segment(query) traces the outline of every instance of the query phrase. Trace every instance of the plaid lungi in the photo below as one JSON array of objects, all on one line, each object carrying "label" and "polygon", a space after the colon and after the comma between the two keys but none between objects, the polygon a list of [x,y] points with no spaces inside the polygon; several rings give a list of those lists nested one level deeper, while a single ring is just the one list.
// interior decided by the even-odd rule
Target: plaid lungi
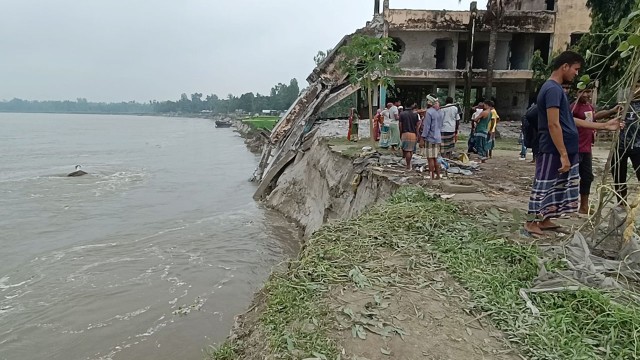
[{"label": "plaid lungi", "polygon": [[440,150],[440,144],[436,144],[427,142],[425,143],[425,147],[423,150],[423,156],[427,158],[436,158],[439,156]]},{"label": "plaid lungi", "polygon": [[417,137],[416,133],[408,132],[406,132],[401,134],[401,143],[402,149],[403,151],[414,152],[416,148],[417,141]]},{"label": "plaid lungi", "polygon": [[579,154],[569,155],[571,166],[569,172],[560,174],[558,170],[562,167],[560,155],[544,153],[539,155],[536,161],[536,173],[530,197],[528,213],[536,215],[537,220],[544,220],[558,217],[564,214],[577,212],[578,208],[579,188],[580,181],[579,170]]},{"label": "plaid lungi", "polygon": [[442,146],[442,151],[445,153],[450,153],[454,150],[455,146],[455,132],[442,132],[441,134]]}]

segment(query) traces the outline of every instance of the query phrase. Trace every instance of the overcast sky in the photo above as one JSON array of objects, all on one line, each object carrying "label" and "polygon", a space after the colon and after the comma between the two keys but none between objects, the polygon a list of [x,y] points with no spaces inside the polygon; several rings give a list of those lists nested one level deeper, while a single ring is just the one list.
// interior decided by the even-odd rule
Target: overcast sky
[{"label": "overcast sky", "polygon": [[[274,84],[297,78],[301,87],[306,86],[306,77],[314,67],[313,58],[317,51],[332,48],[345,35],[365,25],[373,13],[373,0],[159,0],[152,1],[132,0],[0,0],[0,99],[10,100],[15,97],[24,99],[55,100],[86,98],[90,101],[140,101],[176,99],[183,93],[217,94],[223,98],[230,93],[260,92],[266,95]],[[454,9],[468,9],[470,1],[446,0],[391,0],[391,8]]]}]

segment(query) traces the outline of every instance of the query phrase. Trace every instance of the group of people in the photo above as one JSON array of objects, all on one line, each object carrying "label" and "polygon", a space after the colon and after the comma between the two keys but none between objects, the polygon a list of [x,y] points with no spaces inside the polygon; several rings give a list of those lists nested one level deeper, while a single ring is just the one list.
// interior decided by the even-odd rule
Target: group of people
[{"label": "group of people", "polygon": [[427,98],[426,109],[419,109],[417,103],[409,101],[410,106],[403,108],[401,101],[389,102],[384,109],[378,111],[374,120],[376,127],[376,138],[381,148],[390,148],[395,152],[398,148],[402,150],[407,169],[411,170],[411,161],[414,153],[421,149],[421,155],[427,158],[430,175],[432,179],[440,179],[440,167],[437,160],[440,157],[450,157],[453,153],[457,139],[460,119],[460,110],[451,97],[446,99],[446,104],[442,106],[437,98],[430,95]]},{"label": "group of people", "polygon": [[[584,58],[578,53],[566,50],[552,61],[553,73],[540,89],[535,102],[527,111],[523,119],[521,160],[525,160],[527,147],[532,149],[536,169],[527,211],[534,217],[525,223],[525,230],[532,235],[542,235],[546,231],[560,229],[553,219],[575,212],[588,213],[591,186],[594,181],[592,147],[595,137],[595,131],[615,131],[622,130],[612,164],[612,172],[616,192],[621,203],[627,198],[627,173],[628,159],[632,162],[636,176],[640,182],[640,121],[637,115],[640,111],[640,83],[634,93],[630,108],[622,122],[620,118],[622,107],[619,105],[611,109],[597,112],[592,104],[593,88],[580,89],[574,102],[569,97],[573,82],[584,64]],[[435,97],[427,96],[426,109],[419,109],[417,103],[408,101],[409,107],[403,108],[400,101],[388,103],[385,108],[378,111],[375,120],[375,136],[381,148],[401,149],[406,163],[406,168],[410,170],[413,154],[420,149],[421,155],[428,159],[429,172],[432,179],[440,179],[439,157],[450,158],[457,142],[461,113],[453,98],[447,98],[443,107]],[[492,101],[478,103],[472,116],[473,125],[467,151],[477,153],[483,163],[492,156],[497,125],[500,120]],[[610,119],[604,122],[596,122],[604,119]]]},{"label": "group of people", "polygon": [[500,118],[495,108],[495,105],[493,101],[485,101],[479,103],[475,108],[475,112],[472,116],[472,130],[469,138],[468,153],[477,153],[480,157],[481,162],[485,163],[487,159],[492,157],[492,153],[495,146],[497,124],[499,123]]},{"label": "group of people", "polygon": [[[556,230],[561,227],[552,220],[574,212],[588,213],[590,189],[593,179],[592,145],[595,130],[615,131],[623,129],[612,168],[616,189],[622,201],[626,196],[626,184],[627,161],[631,159],[638,178],[640,181],[640,140],[635,138],[638,127],[635,111],[628,113],[624,123],[616,116],[622,109],[618,106],[610,110],[596,112],[591,102],[592,89],[581,90],[576,101],[572,105],[568,96],[572,83],[584,64],[583,56],[567,50],[553,60],[553,73],[540,89],[535,106],[527,111],[523,123],[538,130],[535,136],[526,146],[533,148],[536,167],[535,177],[527,211],[536,218],[525,223],[525,230],[532,235],[541,235],[548,230]],[[598,122],[594,120],[617,117],[606,122]]]}]

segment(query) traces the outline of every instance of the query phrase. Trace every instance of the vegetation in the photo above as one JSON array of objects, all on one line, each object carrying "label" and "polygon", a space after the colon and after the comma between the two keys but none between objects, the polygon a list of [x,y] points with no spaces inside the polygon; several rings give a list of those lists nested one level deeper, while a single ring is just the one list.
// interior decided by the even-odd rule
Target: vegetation
[{"label": "vegetation", "polygon": [[153,112],[153,106],[149,104],[138,103],[134,101],[117,103],[102,103],[90,102],[83,98],[79,98],[75,101],[31,101],[19,99],[15,99],[8,101],[0,101],[0,112],[30,112],[53,113],[94,113],[117,114],[141,114]]},{"label": "vegetation", "polygon": [[637,0],[619,0],[615,1],[605,0],[588,0],[587,5],[591,10],[592,23],[589,33],[585,34],[576,46],[576,50],[583,54],[587,54],[588,72],[591,77],[601,81],[601,98],[607,100],[614,100],[618,88],[616,84],[627,70],[631,59],[627,56],[622,57],[617,50],[622,42],[627,39],[621,28],[626,28],[630,22],[628,17],[638,8]]},{"label": "vegetation", "polygon": [[180,100],[176,101],[154,102],[153,105],[155,112],[162,113],[178,112],[187,113],[198,113],[204,110],[210,111],[215,114],[220,113],[229,113],[237,110],[241,110],[252,113],[258,113],[264,110],[276,110],[283,111],[288,109],[299,96],[300,90],[296,79],[292,79],[288,85],[280,83],[274,86],[271,90],[270,95],[265,96],[260,94],[246,93],[239,97],[229,94],[226,99],[222,99],[215,95],[207,95],[204,100],[202,98],[203,94],[199,93],[194,93],[189,98],[186,94],[182,94]]},{"label": "vegetation", "polygon": [[549,77],[551,73],[551,68],[550,61],[545,61],[542,57],[540,50],[535,50],[531,60],[530,67],[534,74],[532,80],[534,93],[537,93],[539,90]]},{"label": "vegetation", "polygon": [[[354,36],[348,44],[339,50],[343,58],[339,63],[340,69],[346,73],[350,82],[355,85],[359,86],[367,92],[370,126],[370,133],[374,135],[373,110],[373,90],[382,86],[387,87],[394,84],[392,77],[390,76],[400,71],[398,64],[400,58],[400,54],[394,50],[394,42],[391,38],[387,37],[380,38],[358,34]],[[370,141],[374,142],[374,137],[372,136]]]},{"label": "vegetation", "polygon": [[[334,318],[325,301],[325,295],[331,287],[351,283],[360,287],[392,291],[408,284],[420,284],[419,271],[434,267],[429,259],[435,258],[472,293],[474,311],[490,316],[494,323],[523,354],[531,359],[623,359],[636,358],[640,352],[636,331],[640,326],[640,313],[637,304],[621,305],[613,300],[614,294],[587,288],[576,291],[530,295],[531,300],[540,311],[540,315],[534,317],[519,294],[519,289],[530,288],[538,270],[536,247],[512,243],[496,235],[495,221],[481,216],[462,215],[460,209],[454,205],[431,197],[418,188],[403,188],[387,203],[355,219],[330,223],[312,236],[299,259],[291,264],[287,273],[272,276],[266,286],[266,309],[260,319],[260,325],[268,339],[269,351],[282,359],[313,357],[334,360],[339,355],[335,340],[331,333]],[[227,344],[211,355],[212,359],[244,359],[242,344]],[[391,252],[407,258],[407,267],[390,267],[371,254]],[[561,265],[556,260],[545,265],[550,272]]]},{"label": "vegetation", "polygon": [[259,117],[254,117],[243,120],[243,121],[251,126],[256,129],[263,129],[272,130],[275,125],[278,121],[280,117],[274,116],[257,116]]},{"label": "vegetation", "polygon": [[105,113],[109,114],[154,113],[199,113],[203,111],[209,111],[214,114],[228,113],[240,110],[254,114],[259,113],[263,110],[274,110],[283,111],[288,109],[298,97],[300,90],[296,79],[292,79],[288,85],[280,83],[272,88],[269,95],[246,93],[239,97],[229,94],[225,100],[213,94],[207,96],[203,99],[203,93],[194,93],[189,96],[183,93],[178,101],[151,101],[147,103],[138,103],[134,101],[117,103],[102,103],[88,102],[87,99],[80,98],[75,101],[32,101],[17,99],[6,101],[0,101],[0,112],[40,112],[63,113]]}]

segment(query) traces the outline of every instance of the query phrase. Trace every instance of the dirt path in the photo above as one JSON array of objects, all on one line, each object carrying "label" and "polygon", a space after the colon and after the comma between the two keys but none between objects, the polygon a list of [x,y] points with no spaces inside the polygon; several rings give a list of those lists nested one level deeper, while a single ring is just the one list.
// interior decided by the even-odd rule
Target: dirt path
[{"label": "dirt path", "polygon": [[[373,289],[361,290],[354,286],[349,286],[334,290],[328,298],[339,322],[345,326],[338,326],[338,337],[346,359],[362,360],[405,359],[453,360],[464,359],[520,359],[515,350],[509,348],[501,332],[485,321],[484,314],[474,315],[469,308],[470,300],[468,293],[457,284],[445,271],[439,269],[434,260],[432,269],[418,270],[426,282],[417,289]],[[397,335],[388,337],[363,329],[362,333],[356,332],[355,337],[351,321],[351,314],[369,324],[368,329],[375,329],[375,323],[383,323],[400,330]],[[406,259],[391,256],[387,261],[390,266],[400,266],[405,263]]]}]

